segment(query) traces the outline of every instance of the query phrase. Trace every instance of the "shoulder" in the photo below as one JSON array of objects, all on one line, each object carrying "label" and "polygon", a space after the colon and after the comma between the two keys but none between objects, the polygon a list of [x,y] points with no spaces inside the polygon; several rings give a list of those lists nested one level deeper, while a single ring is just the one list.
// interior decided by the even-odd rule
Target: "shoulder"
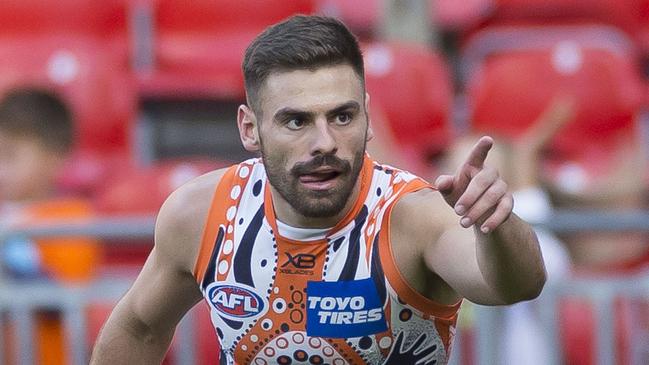
[{"label": "shoulder", "polygon": [[210,172],[198,177],[183,185],[171,194],[163,204],[158,214],[155,229],[155,247],[159,254],[174,262],[182,269],[191,272],[199,251],[204,224],[213,200],[213,195],[218,185],[229,168],[225,168]]},{"label": "shoulder", "polygon": [[456,224],[457,218],[451,208],[447,205],[442,196],[438,191],[430,188],[425,188],[407,194],[396,202],[391,215],[391,229],[399,231],[409,232],[413,239],[421,237],[429,241],[431,234],[435,236],[442,232],[451,225]]},{"label": "shoulder", "polygon": [[444,281],[438,274],[435,268],[426,264],[426,257],[432,248],[451,226],[457,225],[457,218],[454,212],[447,204],[439,192],[430,188],[426,188],[406,194],[397,202],[392,211],[390,222],[390,245],[395,265],[401,276],[411,288],[421,295],[438,303],[447,304],[453,304],[457,302],[457,295]]}]

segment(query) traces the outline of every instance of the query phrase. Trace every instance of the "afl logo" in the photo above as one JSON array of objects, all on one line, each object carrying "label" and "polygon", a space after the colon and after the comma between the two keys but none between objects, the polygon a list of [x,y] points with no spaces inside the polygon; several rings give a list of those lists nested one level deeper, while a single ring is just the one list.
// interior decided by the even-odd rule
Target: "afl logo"
[{"label": "afl logo", "polygon": [[231,285],[215,285],[208,287],[207,292],[209,301],[216,310],[222,314],[233,319],[240,319],[254,317],[263,313],[265,306],[264,300],[252,290],[244,287]]}]

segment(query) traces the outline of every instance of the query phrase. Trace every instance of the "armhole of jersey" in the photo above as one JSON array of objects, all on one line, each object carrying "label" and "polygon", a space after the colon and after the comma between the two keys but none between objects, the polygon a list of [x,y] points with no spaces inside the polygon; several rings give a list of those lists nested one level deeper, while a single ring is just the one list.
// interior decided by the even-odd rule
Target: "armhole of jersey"
[{"label": "armhole of jersey", "polygon": [[194,267],[193,274],[199,285],[203,282],[204,276],[210,261],[215,244],[218,231],[218,224],[214,224],[218,221],[220,215],[225,211],[219,199],[224,189],[228,189],[235,175],[237,165],[229,168],[222,177],[214,190],[211,203],[203,228],[203,232],[199,252]]},{"label": "armhole of jersey", "polygon": [[430,184],[426,183],[422,180],[406,188],[386,210],[380,233],[380,245],[379,252],[383,268],[387,279],[401,300],[418,310],[424,313],[443,320],[454,320],[459,310],[462,300],[460,299],[457,303],[450,305],[445,305],[434,301],[423,295],[410,286],[397,267],[395,259],[392,250],[392,246],[390,238],[390,227],[392,210],[398,201],[408,193],[415,192],[427,188],[434,189]]}]

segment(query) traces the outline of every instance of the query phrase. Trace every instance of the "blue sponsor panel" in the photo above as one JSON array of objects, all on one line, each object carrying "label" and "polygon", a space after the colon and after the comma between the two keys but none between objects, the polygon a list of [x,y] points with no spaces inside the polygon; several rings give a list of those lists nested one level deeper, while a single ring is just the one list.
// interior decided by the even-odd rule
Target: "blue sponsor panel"
[{"label": "blue sponsor panel", "polygon": [[308,281],[307,286],[307,335],[316,337],[341,338],[361,337],[382,332],[388,330],[384,312],[379,300],[376,288],[373,280],[369,278],[360,280],[331,282],[317,281]]}]

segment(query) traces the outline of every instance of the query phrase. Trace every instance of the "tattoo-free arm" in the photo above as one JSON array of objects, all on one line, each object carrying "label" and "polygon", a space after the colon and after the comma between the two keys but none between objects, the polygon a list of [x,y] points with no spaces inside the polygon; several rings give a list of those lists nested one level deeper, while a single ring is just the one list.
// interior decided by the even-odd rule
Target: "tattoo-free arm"
[{"label": "tattoo-free arm", "polygon": [[430,198],[430,207],[423,209],[454,211],[460,218],[459,224],[453,219],[436,219],[437,239],[424,250],[425,261],[431,271],[438,275],[461,296],[481,304],[507,304],[536,297],[540,292],[545,282],[545,270],[536,235],[528,224],[512,213],[513,199],[507,185],[501,178],[497,170],[483,164],[493,144],[492,138],[484,137],[478,141],[454,175],[441,175],[435,184],[440,194]]},{"label": "tattoo-free arm", "polygon": [[224,171],[220,170],[204,175],[185,185],[171,195],[161,209],[156,223],[155,238],[155,245],[141,272],[132,287],[116,306],[101,332],[94,349],[91,364],[95,365],[106,364],[112,365],[125,364],[158,364],[162,361],[171,341],[176,326],[184,314],[201,299],[202,295],[192,273],[202,235],[203,223],[210,205],[213,191]]}]

